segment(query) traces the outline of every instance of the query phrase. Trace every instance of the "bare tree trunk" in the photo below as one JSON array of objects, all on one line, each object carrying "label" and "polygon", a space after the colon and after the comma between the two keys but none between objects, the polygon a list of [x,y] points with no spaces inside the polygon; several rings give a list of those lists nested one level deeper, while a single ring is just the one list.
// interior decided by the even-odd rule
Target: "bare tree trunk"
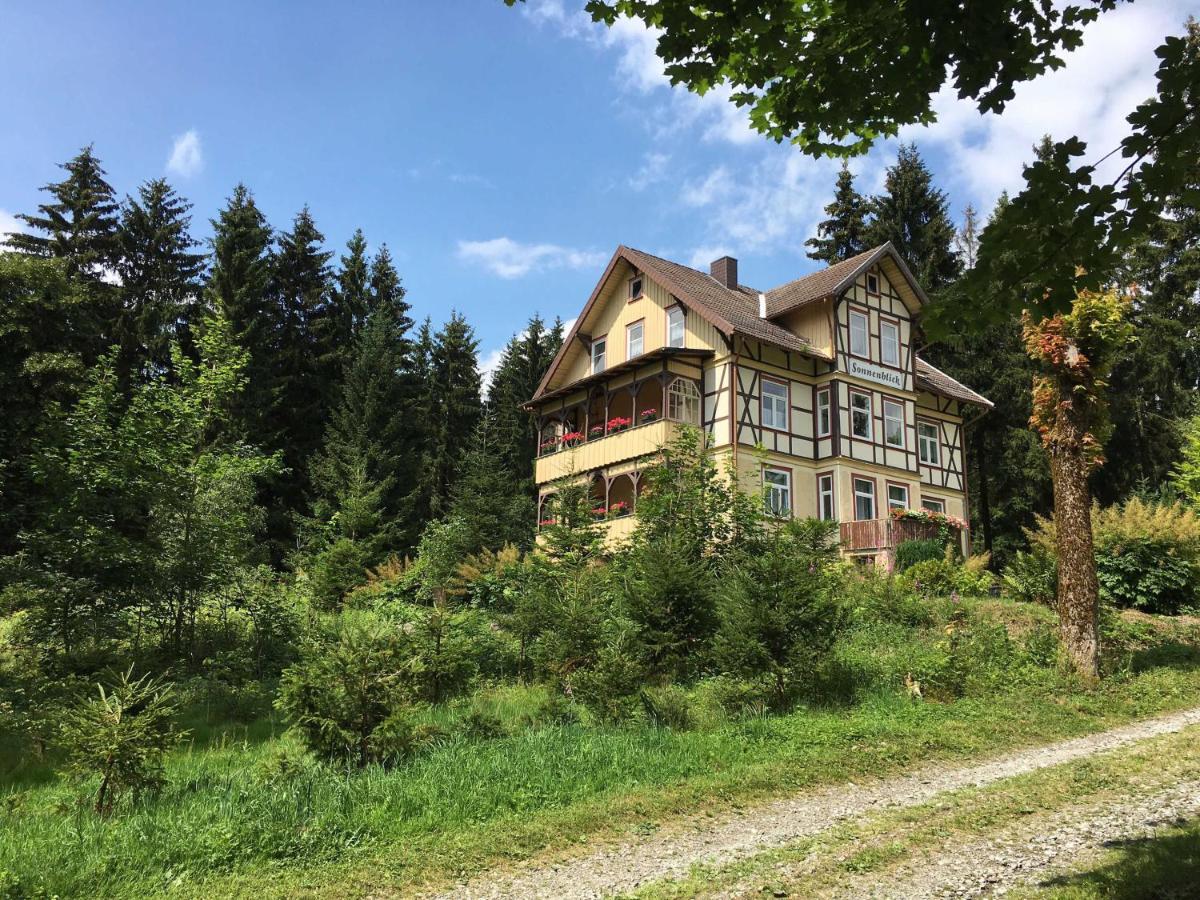
[{"label": "bare tree trunk", "polygon": [[1084,453],[1083,432],[1069,403],[1059,403],[1057,427],[1059,438],[1050,449],[1058,564],[1058,610],[1061,640],[1075,671],[1088,683],[1098,682],[1100,648],[1098,623],[1099,603],[1091,521],[1091,498],[1088,483],[1088,468]]}]

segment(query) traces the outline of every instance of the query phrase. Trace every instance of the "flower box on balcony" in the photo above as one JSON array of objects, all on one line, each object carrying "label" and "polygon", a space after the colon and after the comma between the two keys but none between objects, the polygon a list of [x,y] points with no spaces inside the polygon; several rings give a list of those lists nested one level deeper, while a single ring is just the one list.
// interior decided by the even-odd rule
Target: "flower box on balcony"
[{"label": "flower box on balcony", "polygon": [[604,425],[596,425],[589,428],[588,433],[588,440],[594,440],[603,437],[605,433],[605,429]]},{"label": "flower box on balcony", "polygon": [[606,508],[601,506],[593,508],[592,511],[593,518],[598,521],[603,520],[607,517],[608,511]]},{"label": "flower box on balcony", "polygon": [[608,433],[613,433],[625,430],[632,424],[631,419],[626,417],[612,417],[606,424]]},{"label": "flower box on balcony", "polygon": [[566,448],[573,447],[583,442],[583,433],[580,431],[572,431],[564,434],[561,439],[562,446]]},{"label": "flower box on balcony", "polygon": [[539,446],[539,449],[542,455],[555,452],[558,448],[558,439],[543,441]]},{"label": "flower box on balcony", "polygon": [[628,503],[623,501],[619,501],[612,504],[608,507],[608,514],[610,518],[619,518],[629,515],[631,511]]},{"label": "flower box on balcony", "polygon": [[542,520],[538,523],[540,527],[547,527],[552,526],[556,524],[556,520],[551,518]]},{"label": "flower box on balcony", "polygon": [[645,409],[639,415],[639,421],[644,424],[658,420],[658,409]]}]

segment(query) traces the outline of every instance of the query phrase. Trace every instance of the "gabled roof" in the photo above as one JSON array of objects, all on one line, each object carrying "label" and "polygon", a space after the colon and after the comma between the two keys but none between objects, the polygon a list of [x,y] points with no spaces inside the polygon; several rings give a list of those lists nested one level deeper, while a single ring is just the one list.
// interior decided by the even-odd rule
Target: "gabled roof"
[{"label": "gabled roof", "polygon": [[623,245],[618,247],[555,358],[538,386],[534,399],[538,399],[544,394],[600,296],[613,271],[623,262],[636,270],[643,271],[671,293],[678,301],[710,323],[729,340],[735,334],[741,334],[786,349],[825,359],[827,355],[799,336],[771,321],[758,316],[758,292],[744,284],[735,289],[727,287],[707,273]]},{"label": "gabled roof", "polygon": [[[905,294],[910,291],[919,306],[928,303],[928,299],[909,269],[892,245],[888,242],[821,270],[767,291],[767,312],[769,317],[776,317],[811,302],[840,295],[866,270],[878,263],[889,270],[889,276]],[[897,273],[901,278],[894,278]]]},{"label": "gabled roof", "polygon": [[[759,292],[743,284],[731,289],[707,273],[624,245],[618,247],[559,351],[543,377],[532,400],[561,392],[567,385],[550,392],[548,387],[578,337],[588,338],[582,329],[615,269],[622,264],[648,275],[684,306],[709,322],[728,340],[736,334],[824,360],[832,359],[827,353],[772,320],[805,304],[842,294],[866,269],[879,264],[914,313],[929,300],[890,242],[766,292],[767,318],[759,317]],[[917,359],[917,386],[929,391],[988,408],[993,403],[922,360]]]},{"label": "gabled roof", "polygon": [[991,401],[951,377],[919,357],[916,358],[916,382],[918,387],[930,392],[991,409],[994,405]]}]

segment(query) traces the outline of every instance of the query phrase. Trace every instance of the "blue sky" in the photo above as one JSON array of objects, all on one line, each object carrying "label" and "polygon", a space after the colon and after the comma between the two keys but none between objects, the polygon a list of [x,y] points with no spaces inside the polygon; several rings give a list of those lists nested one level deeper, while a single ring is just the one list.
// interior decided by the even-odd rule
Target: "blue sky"
[{"label": "blue sky", "polygon": [[[434,2],[231,2],[181,3],[0,0],[0,56],[7,78],[0,99],[0,233],[16,226],[12,214],[36,207],[40,186],[60,176],[55,166],[91,141],[121,195],[145,179],[165,174],[194,205],[196,235],[207,237],[209,221],[239,179],[250,186],[275,227],[284,227],[306,202],[334,250],[361,226],[372,244],[390,244],[417,315],[444,321],[453,307],[464,312],[477,330],[485,365],[533,312],[570,319],[582,305],[613,248],[621,242],[702,267],[724,252],[740,258],[742,281],[765,288],[813,269],[802,249],[829,199],[836,163],[813,160],[756,136],[720,91],[701,98],[668,87],[654,52],[654,34],[628,20],[611,30],[592,25],[579,11],[583,0],[534,0],[513,10],[498,0],[438,0]],[[1197,6],[1175,0],[1142,0],[1103,17],[1064,69],[1022,89],[1003,117],[983,117],[948,94],[938,97],[939,124],[904,134],[919,145],[959,215],[968,201],[986,211],[1002,188],[1017,189],[1029,146],[1043,134],[1084,136],[1098,159],[1125,135],[1124,116],[1153,89],[1153,48]],[[876,190],[895,149],[893,143],[852,164],[863,190]]]}]

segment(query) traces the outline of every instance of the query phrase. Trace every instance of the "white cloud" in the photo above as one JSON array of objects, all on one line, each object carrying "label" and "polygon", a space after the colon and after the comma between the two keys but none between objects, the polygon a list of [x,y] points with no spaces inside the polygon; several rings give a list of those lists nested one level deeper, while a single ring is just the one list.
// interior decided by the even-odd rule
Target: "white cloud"
[{"label": "white cloud", "polygon": [[635,191],[641,191],[664,180],[666,176],[671,158],[669,154],[655,151],[651,151],[644,155],[642,164],[638,171],[627,179],[628,186]]},{"label": "white cloud", "polygon": [[502,359],[504,348],[492,349],[488,354],[477,354],[477,366],[480,371],[482,391],[485,396],[488,392],[493,378]]},{"label": "white cloud", "polygon": [[183,178],[188,178],[197,174],[202,170],[204,162],[199,134],[194,130],[189,130],[175,139],[166,167],[168,172]]},{"label": "white cloud", "polygon": [[513,279],[522,277],[533,272],[551,269],[580,269],[594,267],[605,262],[608,257],[605,253],[579,250],[548,243],[534,244],[524,244],[505,237],[481,241],[458,241],[457,255],[460,260],[478,265],[504,279]]}]

